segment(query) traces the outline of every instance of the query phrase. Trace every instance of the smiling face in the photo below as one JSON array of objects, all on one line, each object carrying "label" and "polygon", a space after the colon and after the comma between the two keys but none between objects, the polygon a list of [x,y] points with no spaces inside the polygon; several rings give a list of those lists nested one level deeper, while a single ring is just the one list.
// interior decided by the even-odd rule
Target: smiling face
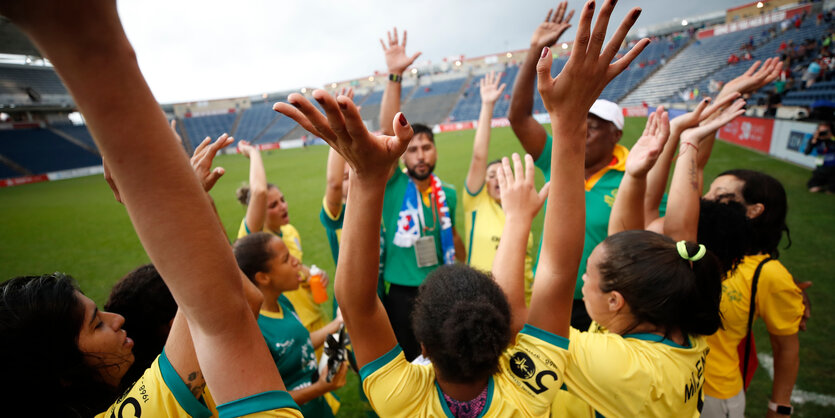
[{"label": "smiling face", "polygon": [[133,341],[122,328],[125,320],[121,315],[98,310],[95,303],[89,298],[77,291],[76,296],[84,310],[84,318],[78,336],[78,347],[85,355],[85,360],[88,365],[99,370],[105,382],[114,387],[118,385],[122,378],[134,361],[134,356],[132,352]]},{"label": "smiling face", "polygon": [[271,230],[276,231],[283,225],[289,224],[289,218],[288,205],[281,190],[276,187],[269,187],[267,194],[267,219],[266,221],[267,225]]},{"label": "smiling face", "polygon": [[277,237],[273,237],[268,243],[269,250],[272,256],[267,263],[268,271],[260,273],[271,288],[278,292],[297,290],[303,278],[300,274],[300,264],[298,260],[290,254],[288,248],[281,239]]},{"label": "smiling face", "polygon": [[412,139],[402,157],[403,162],[407,169],[409,176],[416,180],[425,180],[431,175],[435,167],[437,156],[436,148],[434,142],[425,134],[417,134]]},{"label": "smiling face", "polygon": [[501,198],[499,185],[497,177],[497,171],[500,167],[500,163],[493,163],[487,167],[486,173],[485,184],[487,188],[488,195],[497,202],[501,205]]}]

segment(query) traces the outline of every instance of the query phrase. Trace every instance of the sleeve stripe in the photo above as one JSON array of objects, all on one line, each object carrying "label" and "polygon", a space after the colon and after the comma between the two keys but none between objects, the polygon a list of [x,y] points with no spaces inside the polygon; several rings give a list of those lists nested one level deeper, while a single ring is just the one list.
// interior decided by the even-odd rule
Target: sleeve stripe
[{"label": "sleeve stripe", "polygon": [[219,418],[230,417],[237,417],[252,414],[259,412],[270,411],[280,409],[292,409],[299,410],[299,408],[287,391],[269,391],[260,393],[226,403],[217,406],[218,414]]},{"label": "sleeve stripe", "polygon": [[375,360],[361,367],[360,372],[360,376],[362,382],[369,376],[384,366],[389,363],[402,353],[402,349],[398,343],[389,351]]},{"label": "sleeve stripe", "polygon": [[199,401],[194,396],[183,381],[168,359],[163,348],[163,352],[158,357],[158,365],[164,383],[171,392],[178,404],[192,417],[210,417],[211,413],[208,408]]},{"label": "sleeve stripe", "polygon": [[536,327],[526,323],[520,333],[539,339],[557,347],[567,350],[569,347],[569,341],[567,338],[560,336],[554,334]]}]

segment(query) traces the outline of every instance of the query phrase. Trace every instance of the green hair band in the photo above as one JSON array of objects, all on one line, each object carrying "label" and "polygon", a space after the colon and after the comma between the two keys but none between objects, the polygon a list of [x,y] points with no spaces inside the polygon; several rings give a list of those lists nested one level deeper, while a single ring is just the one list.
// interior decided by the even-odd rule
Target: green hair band
[{"label": "green hair band", "polygon": [[699,250],[695,255],[691,256],[689,254],[686,245],[686,241],[682,240],[682,241],[677,242],[676,246],[679,254],[683,259],[693,262],[702,259],[706,252],[706,247],[699,243]]}]

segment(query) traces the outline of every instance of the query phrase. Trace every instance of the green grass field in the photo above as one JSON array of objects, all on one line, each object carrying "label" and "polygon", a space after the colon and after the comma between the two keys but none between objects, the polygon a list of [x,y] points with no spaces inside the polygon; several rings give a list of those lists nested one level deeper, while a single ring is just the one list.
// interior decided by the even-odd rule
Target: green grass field
[{"label": "green grass field", "polygon": [[[86,294],[102,306],[112,285],[127,272],[148,261],[122,206],[113,200],[112,194],[100,176],[89,177],[0,189],[0,280],[22,275],[63,271],[75,277]],[[781,250],[781,259],[797,279],[815,281],[809,293],[813,303],[813,315],[807,332],[801,334],[801,364],[796,389],[835,396],[835,358],[832,354],[835,331],[835,306],[830,302],[835,296],[833,250],[835,246],[835,196],[807,193],[805,185],[811,171],[724,143],[717,143],[706,173],[706,182],[710,181],[721,171],[732,168],[751,168],[769,173],[783,181],[790,201],[789,224],[793,241],[790,249]],[[290,204],[291,223],[301,232],[305,264],[316,264],[332,274],[334,268],[325,235],[318,218],[324,192],[327,146],[267,152],[264,157],[268,179],[281,187]],[[234,197],[234,190],[248,178],[248,160],[241,156],[227,155],[217,157],[216,165],[226,167],[227,173],[211,192],[230,237],[234,238],[245,210]],[[471,153],[473,130],[437,135],[439,155],[436,172],[441,178],[455,185],[461,195]],[[771,385],[768,374],[761,367],[748,394],[748,416],[764,416]],[[351,374],[347,385],[337,393],[343,400],[341,416],[362,416],[365,410],[357,395],[358,378]],[[522,151],[509,127],[494,129],[490,159]],[[824,406],[808,402],[796,405],[796,416],[818,417],[835,416],[835,405]],[[623,144],[631,147],[643,128],[644,118],[627,118]],[[768,337],[760,320],[756,331],[759,352],[770,352]],[[538,241],[542,225],[541,213],[533,231]],[[459,204],[457,218],[462,220],[463,212]]]}]

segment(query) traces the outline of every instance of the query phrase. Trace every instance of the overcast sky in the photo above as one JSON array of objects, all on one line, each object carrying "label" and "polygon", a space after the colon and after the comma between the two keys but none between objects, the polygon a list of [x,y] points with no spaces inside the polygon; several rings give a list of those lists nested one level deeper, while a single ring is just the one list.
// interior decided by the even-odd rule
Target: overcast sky
[{"label": "overcast sky", "polygon": [[[333,1],[247,0],[232,1],[200,0],[156,0],[128,1],[119,1],[119,11],[127,33],[137,52],[140,66],[157,99],[163,103],[244,96],[304,87],[318,87],[331,82],[361,77],[386,69],[379,40],[393,26],[409,30],[407,53],[422,51],[419,61],[439,62],[445,57],[460,55],[473,57],[509,50],[527,48],[532,32],[556,1],[530,0],[519,1],[473,0],[460,1],[434,0],[399,2],[376,0]],[[646,26],[723,9],[750,2],[743,0],[620,0],[611,21],[619,21],[631,7],[641,7],[643,12],[636,26]],[[579,8],[584,3],[574,0],[569,2],[569,8]],[[563,40],[573,40],[573,27],[563,36]]]}]

